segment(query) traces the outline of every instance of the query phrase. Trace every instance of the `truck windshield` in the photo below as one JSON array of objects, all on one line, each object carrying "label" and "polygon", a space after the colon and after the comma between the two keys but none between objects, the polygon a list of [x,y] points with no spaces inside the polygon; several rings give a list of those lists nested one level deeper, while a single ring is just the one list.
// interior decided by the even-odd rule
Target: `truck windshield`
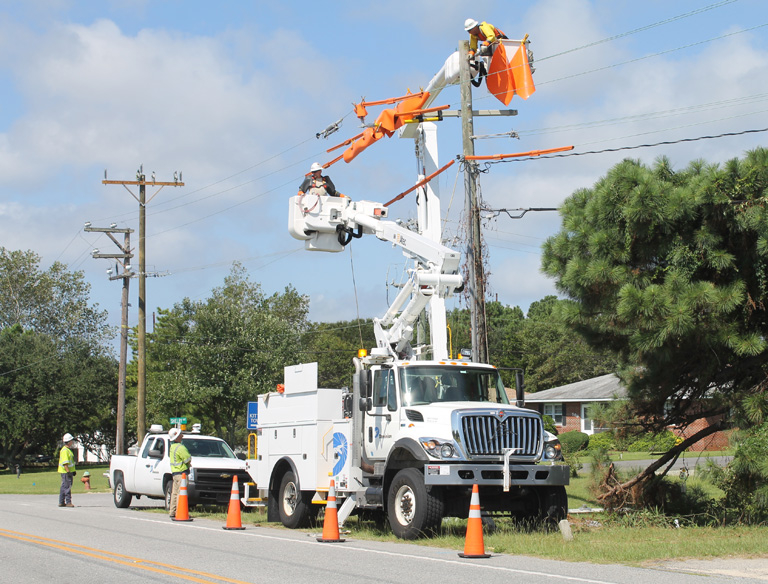
[{"label": "truck windshield", "polygon": [[467,401],[472,402],[487,402],[501,404],[510,404],[498,371],[478,368],[433,365],[431,366],[411,366],[400,370],[400,390],[402,403],[407,406],[439,402]]},{"label": "truck windshield", "polygon": [[187,448],[191,456],[200,457],[225,458],[236,458],[236,456],[225,442],[220,440],[202,439],[191,437],[187,438],[185,435],[182,439],[183,445]]}]

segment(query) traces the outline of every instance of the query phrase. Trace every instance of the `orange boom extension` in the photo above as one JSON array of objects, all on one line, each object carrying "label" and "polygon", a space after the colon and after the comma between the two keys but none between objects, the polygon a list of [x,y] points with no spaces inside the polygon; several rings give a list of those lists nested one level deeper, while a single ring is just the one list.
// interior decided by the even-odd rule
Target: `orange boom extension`
[{"label": "orange boom extension", "polygon": [[394,198],[388,202],[383,205],[387,207],[391,204],[401,199],[408,194],[414,190],[430,181],[430,180],[444,171],[454,164],[455,160],[451,160],[451,161],[433,173],[423,179],[417,183],[407,190],[401,193]]},{"label": "orange boom extension", "polygon": [[464,156],[464,160],[499,160],[509,158],[532,156],[538,156],[546,154],[568,151],[572,150],[575,146],[569,146],[540,150],[534,150],[526,152],[509,154],[481,155],[470,155]]}]

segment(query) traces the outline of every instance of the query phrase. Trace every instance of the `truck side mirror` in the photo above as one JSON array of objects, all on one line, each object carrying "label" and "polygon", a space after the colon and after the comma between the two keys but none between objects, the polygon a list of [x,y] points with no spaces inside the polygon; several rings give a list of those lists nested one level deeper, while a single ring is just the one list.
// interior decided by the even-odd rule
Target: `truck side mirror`
[{"label": "truck side mirror", "polygon": [[515,375],[516,395],[516,405],[521,408],[525,406],[524,389],[524,377],[522,371],[516,371]]},{"label": "truck side mirror", "polygon": [[148,452],[148,456],[149,458],[158,459],[162,459],[163,457],[163,452],[157,449],[150,449]]},{"label": "truck side mirror", "polygon": [[372,378],[370,370],[362,370],[359,374],[359,380],[360,394],[362,397],[369,398],[372,396]]},{"label": "truck side mirror", "polygon": [[359,407],[360,411],[367,412],[371,411],[372,407],[372,399],[369,397],[361,397],[359,401]]}]

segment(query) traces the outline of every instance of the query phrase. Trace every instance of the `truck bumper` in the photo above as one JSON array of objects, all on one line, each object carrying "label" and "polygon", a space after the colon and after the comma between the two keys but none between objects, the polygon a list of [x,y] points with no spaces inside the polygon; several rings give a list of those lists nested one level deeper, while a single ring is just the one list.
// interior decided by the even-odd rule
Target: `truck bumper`
[{"label": "truck bumper", "polygon": [[[465,485],[470,487],[474,484],[483,485],[503,486],[504,482],[503,464],[466,464],[426,463],[424,467],[425,484],[431,486],[446,486]],[[570,467],[562,465],[509,465],[510,485],[519,486],[564,486],[569,484],[570,472]]]}]

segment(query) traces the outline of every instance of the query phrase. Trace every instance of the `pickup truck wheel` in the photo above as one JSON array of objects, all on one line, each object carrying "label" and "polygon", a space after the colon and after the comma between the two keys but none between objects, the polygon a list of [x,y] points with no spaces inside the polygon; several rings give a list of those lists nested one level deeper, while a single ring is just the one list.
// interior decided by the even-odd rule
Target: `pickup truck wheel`
[{"label": "pickup truck wheel", "polygon": [[418,469],[406,468],[396,474],[389,488],[387,513],[392,530],[397,537],[403,539],[415,539],[435,531],[439,528],[444,512],[444,502],[436,490],[429,491],[425,485],[423,475]]},{"label": "pickup truck wheel", "polygon": [[165,481],[163,489],[164,495],[164,506],[166,511],[169,511],[170,509],[171,498],[173,486],[173,481],[174,480],[170,479]]},{"label": "pickup truck wheel", "polygon": [[132,499],[132,494],[126,491],[122,475],[118,475],[115,477],[114,494],[114,503],[117,508],[128,508]]},{"label": "pickup truck wheel", "polygon": [[289,471],[282,478],[278,494],[278,509],[281,522],[284,526],[292,529],[309,526],[312,515],[311,506],[311,494],[300,491],[298,482],[293,472]]}]

